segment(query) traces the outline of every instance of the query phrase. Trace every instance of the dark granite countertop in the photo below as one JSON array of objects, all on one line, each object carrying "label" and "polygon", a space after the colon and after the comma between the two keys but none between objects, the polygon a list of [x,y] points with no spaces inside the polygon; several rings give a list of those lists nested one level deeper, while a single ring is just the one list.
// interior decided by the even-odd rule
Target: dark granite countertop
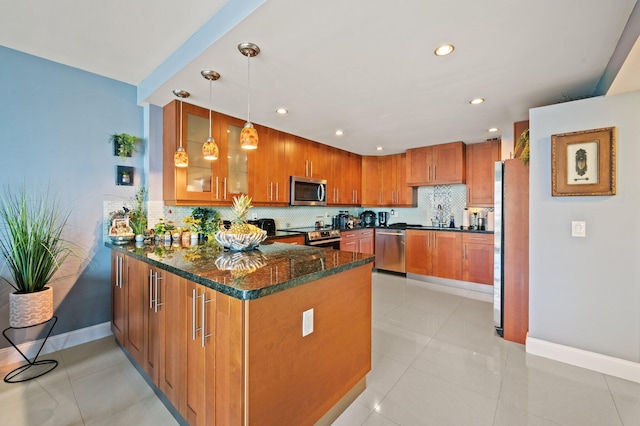
[{"label": "dark granite countertop", "polygon": [[[417,225],[408,225],[404,228],[407,229],[418,230],[439,231],[456,232],[471,233],[494,234],[494,231],[480,230],[460,229],[460,227],[454,228],[444,227],[440,227]],[[387,228],[390,229],[392,228]]]},{"label": "dark granite countertop", "polygon": [[166,246],[162,244],[136,244],[117,245],[105,241],[105,246],[115,251],[121,252],[151,265],[238,299],[244,300],[255,299],[342,272],[374,261],[374,256],[368,254],[356,253],[320,248],[271,242],[265,242],[255,250],[244,252],[233,252],[223,251],[215,242],[186,247],[176,244]]}]

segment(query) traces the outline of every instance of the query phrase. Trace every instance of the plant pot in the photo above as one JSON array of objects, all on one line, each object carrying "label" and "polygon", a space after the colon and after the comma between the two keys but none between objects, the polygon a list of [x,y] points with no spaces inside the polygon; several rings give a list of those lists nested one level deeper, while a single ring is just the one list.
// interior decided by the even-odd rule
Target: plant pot
[{"label": "plant pot", "polygon": [[10,327],[25,327],[42,323],[49,320],[53,317],[53,289],[50,287],[46,287],[41,291],[30,293],[10,293],[9,322]]},{"label": "plant pot", "polygon": [[135,235],[135,241],[138,242],[143,242],[144,240],[144,235],[140,234],[136,234],[138,235]]}]

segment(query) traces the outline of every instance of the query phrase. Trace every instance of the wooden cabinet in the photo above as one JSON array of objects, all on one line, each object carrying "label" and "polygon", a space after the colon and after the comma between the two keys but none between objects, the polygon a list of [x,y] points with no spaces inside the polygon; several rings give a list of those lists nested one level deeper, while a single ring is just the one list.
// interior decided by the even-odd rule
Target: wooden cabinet
[{"label": "wooden cabinet", "polygon": [[328,169],[330,172],[327,178],[327,201],[329,205],[344,205],[351,206],[360,204],[361,158],[359,155],[336,148],[330,147],[326,147],[325,154],[329,161],[329,165]]},{"label": "wooden cabinet", "polygon": [[434,232],[429,231],[413,230],[406,230],[405,239],[406,248],[405,255],[406,272],[424,275],[432,275],[431,270],[431,240],[432,242]]},{"label": "wooden cabinet", "polygon": [[[212,111],[211,134],[219,148],[218,160],[205,160],[202,156],[202,146],[209,134],[209,110],[177,101],[173,101],[163,108],[163,195],[165,203],[171,205],[223,205],[230,204],[234,195],[245,193],[249,191],[248,162],[248,152],[240,148],[239,137],[244,121]],[[175,167],[173,157],[176,150],[181,143],[189,158],[189,166],[184,168]]]},{"label": "wooden cabinet", "polygon": [[476,144],[466,145],[466,174],[467,196],[467,206],[472,207],[493,207],[494,203],[494,186],[495,162],[500,161],[501,157],[501,153],[500,138]]},{"label": "wooden cabinet", "polygon": [[127,313],[128,304],[127,303],[128,275],[129,277],[128,269],[127,256],[112,251],[111,256],[111,273],[112,295],[112,318],[111,329],[117,341],[122,345],[126,345]]},{"label": "wooden cabinet", "polygon": [[418,274],[491,285],[493,281],[493,235],[489,234],[448,231],[438,231],[416,230],[408,229],[406,233],[406,269],[408,273]]},{"label": "wooden cabinet", "polygon": [[362,205],[373,206],[402,207],[417,207],[417,189],[410,187],[406,184],[406,154],[397,154],[388,156],[366,156],[362,157]]},{"label": "wooden cabinet", "polygon": [[286,138],[283,132],[261,126],[256,126],[259,136],[259,149],[248,152],[249,194],[252,198],[253,203],[259,205],[286,205],[289,201],[289,175],[286,169]]},{"label": "wooden cabinet", "polygon": [[126,342],[124,346],[132,357],[140,366],[144,366],[145,350],[144,346],[145,342],[145,324],[146,310],[148,305],[145,296],[147,285],[145,273],[145,264],[133,258],[129,257],[126,262],[128,266],[129,276],[127,290],[127,317]]},{"label": "wooden cabinet", "polygon": [[327,159],[322,157],[321,150],[321,144],[293,135],[287,135],[286,146],[286,168],[292,176],[313,177],[313,178],[326,179],[328,174],[327,167]]},{"label": "wooden cabinet", "polygon": [[462,235],[462,280],[482,284],[493,285],[493,260],[494,256],[493,235],[487,234],[470,233]]},{"label": "wooden cabinet", "polygon": [[360,229],[344,231],[341,234],[342,240],[340,244],[340,250],[344,251],[374,254],[374,232],[373,227],[369,229]]},{"label": "wooden cabinet", "polygon": [[432,275],[438,277],[458,280],[462,280],[461,246],[462,236],[460,232],[446,231],[435,231],[434,234],[433,244],[431,248],[432,268]]},{"label": "wooden cabinet", "polygon": [[409,149],[406,152],[407,157],[406,162],[407,185],[412,186],[418,186],[448,184],[456,184],[465,183],[465,149],[466,145],[462,142],[453,142],[449,143],[419,148]]}]

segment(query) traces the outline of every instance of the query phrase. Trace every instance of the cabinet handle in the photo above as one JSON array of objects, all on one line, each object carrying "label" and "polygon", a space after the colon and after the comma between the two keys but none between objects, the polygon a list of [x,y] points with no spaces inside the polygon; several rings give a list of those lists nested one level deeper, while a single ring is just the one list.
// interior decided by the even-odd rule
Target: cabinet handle
[{"label": "cabinet handle", "polygon": [[196,298],[197,298],[195,289],[192,289],[192,340],[194,340],[195,342],[196,336]]},{"label": "cabinet handle", "polygon": [[355,203],[359,202],[358,201],[358,192],[359,191],[355,190]]},{"label": "cabinet handle", "polygon": [[279,199],[279,185],[278,187],[279,183],[277,181],[276,183],[276,201],[280,200]]},{"label": "cabinet handle", "polygon": [[224,190],[223,195],[224,193],[224,198],[226,201],[227,197],[227,180],[226,176],[223,180],[223,185]]},{"label": "cabinet handle", "polygon": [[206,307],[206,303],[210,303],[212,299],[206,300],[206,293],[204,293],[200,296],[202,297],[201,314],[202,319],[201,336],[201,345],[204,349],[205,345],[205,340],[206,338],[211,336],[211,332],[210,334],[205,334],[206,332],[206,317],[205,313]]},{"label": "cabinet handle", "polygon": [[273,201],[273,182],[269,182],[269,200],[272,201]]},{"label": "cabinet handle", "polygon": [[305,177],[309,177],[308,168],[308,160],[305,160]]},{"label": "cabinet handle", "polygon": [[215,179],[216,187],[216,199],[219,199],[219,178],[217,175]]},{"label": "cabinet handle", "polygon": [[160,306],[164,304],[165,303],[159,303],[159,301],[158,280],[163,279],[163,277],[158,277],[158,272],[154,272],[154,288],[155,292],[154,307],[154,312],[157,313],[158,311],[158,306]]},{"label": "cabinet handle", "polygon": [[149,273],[149,308],[152,309],[153,309],[153,272],[150,268]]},{"label": "cabinet handle", "polygon": [[336,188],[336,202],[339,203],[339,188]]},{"label": "cabinet handle", "polygon": [[464,247],[464,251],[463,258],[465,261],[467,258],[467,244],[464,244],[463,249]]},{"label": "cabinet handle", "polygon": [[310,177],[313,177],[313,163],[314,162],[310,161]]}]

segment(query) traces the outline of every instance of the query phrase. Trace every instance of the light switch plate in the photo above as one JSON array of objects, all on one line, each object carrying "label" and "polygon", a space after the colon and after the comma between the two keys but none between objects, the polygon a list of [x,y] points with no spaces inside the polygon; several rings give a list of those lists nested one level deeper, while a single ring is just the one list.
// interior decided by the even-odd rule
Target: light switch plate
[{"label": "light switch plate", "polygon": [[302,336],[304,337],[312,333],[313,332],[314,322],[314,310],[313,308],[303,312],[302,331]]},{"label": "light switch plate", "polygon": [[572,224],[572,234],[571,232],[572,237],[586,237],[586,222],[584,221],[572,221],[571,226]]}]

